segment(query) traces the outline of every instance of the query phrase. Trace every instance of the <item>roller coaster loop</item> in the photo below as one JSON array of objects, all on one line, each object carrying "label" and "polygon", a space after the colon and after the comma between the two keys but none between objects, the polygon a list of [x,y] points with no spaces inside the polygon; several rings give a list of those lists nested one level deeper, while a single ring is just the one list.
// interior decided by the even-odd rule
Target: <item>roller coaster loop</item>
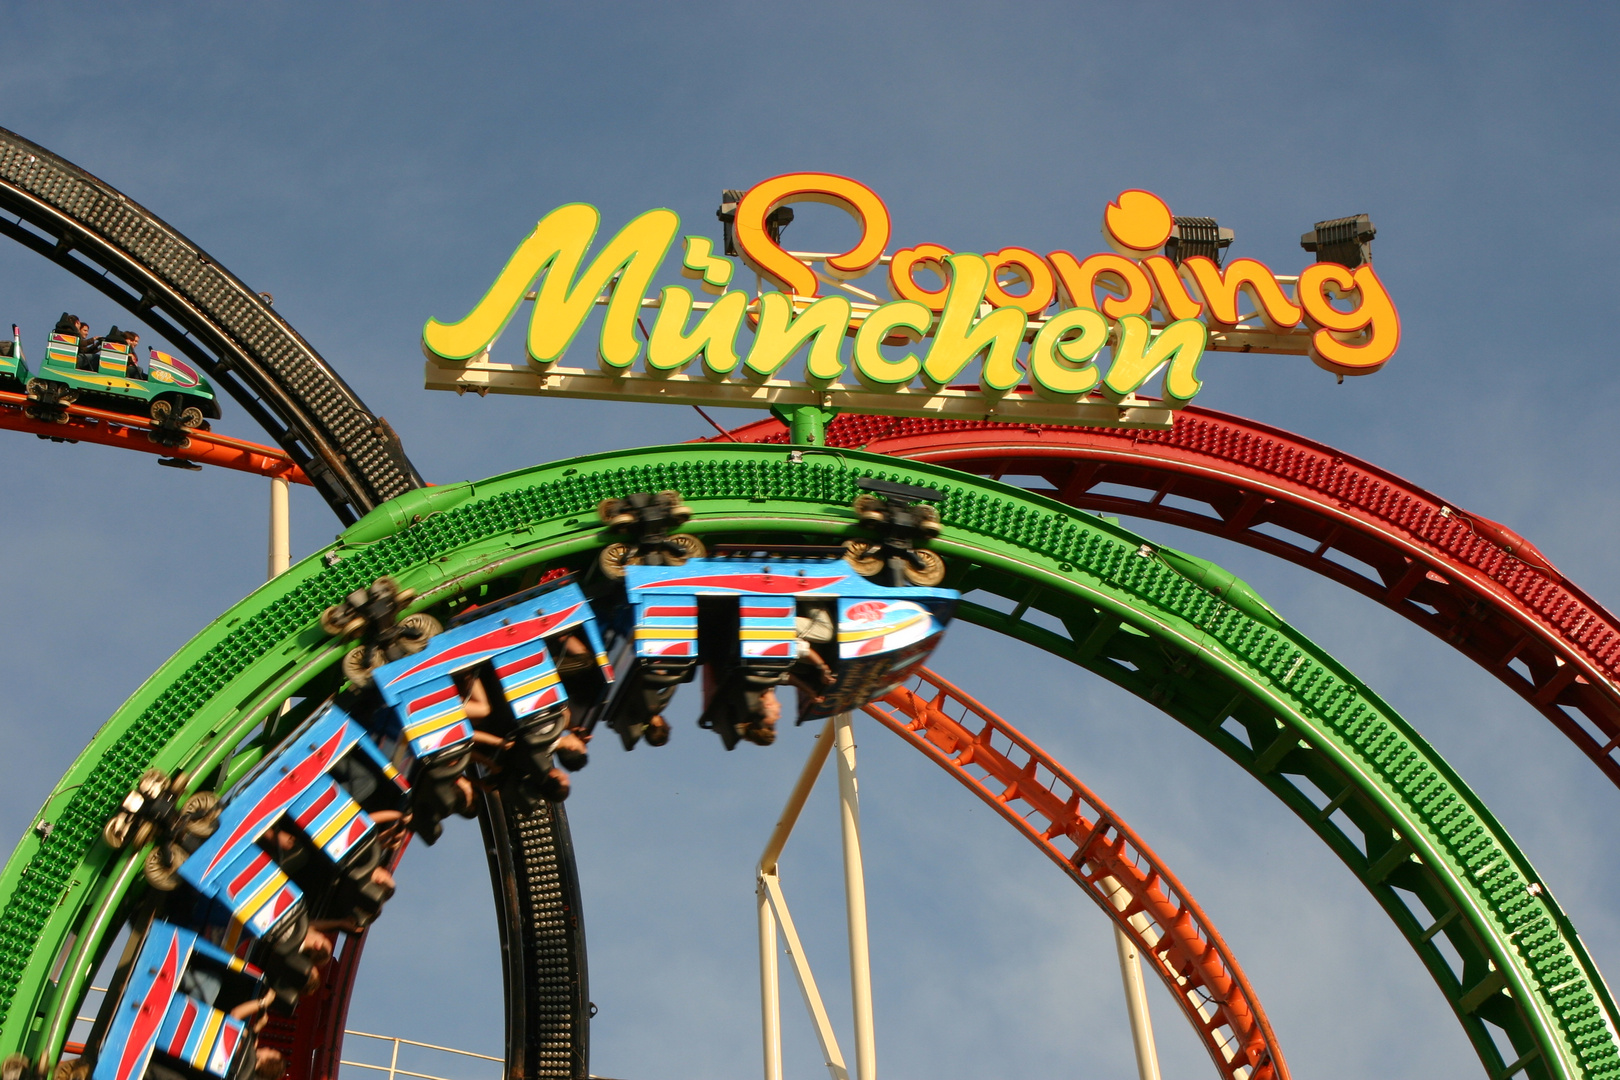
[{"label": "roller coaster loop", "polygon": [[[17,134],[0,128],[0,233],[85,281],[146,324],[202,369],[272,436],[346,525],[380,504],[424,484],[387,422],[371,413],[325,359],[271,307],[270,302],[156,215],[97,177]],[[494,798],[479,809],[495,884],[495,901],[506,951],[507,1059],[511,1072],[531,1079],[583,1077],[588,1051],[583,924],[557,915],[574,903],[574,865],[564,809],[543,806],[530,814],[502,807]],[[322,1030],[341,1032],[344,995],[332,995]],[[353,976],[353,947],[345,970]]]},{"label": "roller coaster loop", "polygon": [[1068,770],[1011,725],[934,672],[924,669],[910,686],[899,688],[864,710],[949,772],[1069,874],[1118,926],[1157,973],[1226,1080],[1286,1080],[1289,1074],[1278,1043],[1254,990],[1211,921],[1186,889],[1130,828]]},{"label": "roller coaster loop", "polygon": [[[1169,431],[1138,431],[848,415],[836,418],[826,429],[826,444],[937,463],[995,478],[1009,477],[1043,495],[1096,512],[1143,517],[1224,537],[1287,559],[1378,600],[1446,641],[1501,680],[1545,715],[1616,784],[1620,786],[1620,620],[1560,574],[1535,547],[1503,526],[1450,504],[1386,471],[1314,441],[1232,415],[1188,406]],[[783,425],[771,420],[744,426],[720,440],[785,443]]]},{"label": "roller coaster loop", "polygon": [[25,415],[27,400],[23,394],[0,392],[0,429],[14,430],[64,442],[88,442],[154,454],[172,461],[199,465],[206,464],[307,485],[311,482],[285,451],[240,439],[192,429],[181,446],[167,446],[146,437],[153,424],[146,418],[74,405],[66,406],[67,418],[63,424],[33,419]]},{"label": "roller coaster loop", "polygon": [[[1067,658],[1158,706],[1221,750],[1291,808],[1328,844],[1387,911],[1439,984],[1492,1077],[1620,1077],[1614,1005],[1574,929],[1522,854],[1476,797],[1404,720],[1318,647],[1262,610],[1241,610],[1194,584],[1153,546],[1127,530],[1053,500],[948,469],[849,450],[728,444],[621,451],[568,460],[482,481],[414,491],[372,511],[332,545],[274,579],[205,628],[122,706],[70,768],[0,876],[0,1051],[54,1057],[137,874],[135,853],[113,853],[95,840],[104,818],[144,768],[185,769],[201,784],[227,788],[338,682],[339,649],[317,627],[321,608],[386,571],[419,593],[418,607],[436,606],[502,581],[519,584],[551,565],[586,569],[603,540],[592,512],[601,499],[633,490],[677,489],[696,512],[689,528],[699,534],[813,538],[854,535],[854,477],[868,475],[938,488],[945,531],[935,545],[965,597],[958,616]],[[522,1035],[537,1057],[510,1066],[524,1076],[585,1074],[584,1034],[552,1027]],[[552,937],[506,948],[507,969],[573,945],[578,897],[534,928]],[[584,999],[583,964],[576,983],[557,989],[577,1007]],[[299,703],[283,718],[279,704],[296,696]],[[549,1039],[567,1061],[548,1058]]]}]

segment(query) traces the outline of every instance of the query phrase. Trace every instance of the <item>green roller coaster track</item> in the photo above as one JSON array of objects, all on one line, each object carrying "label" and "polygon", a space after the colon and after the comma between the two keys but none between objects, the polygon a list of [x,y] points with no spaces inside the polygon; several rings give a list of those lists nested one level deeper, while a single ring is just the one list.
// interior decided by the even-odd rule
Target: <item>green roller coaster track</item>
[{"label": "green roller coaster track", "polygon": [[[127,701],[75,761],[0,874],[0,1053],[55,1059],[91,975],[113,937],[139,875],[138,853],[114,853],[98,840],[101,825],[145,768],[188,769],[194,786],[228,787],[336,684],[339,649],[317,627],[322,608],[386,572],[420,593],[416,607],[436,607],[550,565],[588,566],[603,542],[594,511],[600,499],[640,490],[678,489],[696,512],[688,529],[699,534],[788,539],[854,535],[854,479],[863,474],[938,488],[945,531],[935,545],[965,597],[959,616],[1081,665],[1158,706],[1231,757],[1298,814],[1346,863],[1417,951],[1460,1019],[1490,1076],[1620,1078],[1614,1002],[1573,928],[1515,844],[1478,799],[1410,726],[1357,679],[1218,569],[1153,545],[1107,521],[1005,485],[945,469],[855,452],[774,446],[690,444],[606,453],[523,470],[484,481],[414,491],[372,511],[330,546],[254,592],[204,629]],[[279,716],[281,702],[301,698],[305,704]]]}]

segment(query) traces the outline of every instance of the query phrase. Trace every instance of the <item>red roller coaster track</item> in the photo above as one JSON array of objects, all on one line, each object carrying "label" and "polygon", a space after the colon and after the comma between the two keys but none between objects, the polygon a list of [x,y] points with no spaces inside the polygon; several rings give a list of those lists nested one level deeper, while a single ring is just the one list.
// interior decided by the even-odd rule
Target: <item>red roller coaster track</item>
[{"label": "red roller coaster track", "polygon": [[[1468,513],[1384,470],[1297,435],[1228,414],[1188,407],[1169,431],[1138,431],[855,415],[839,416],[827,427],[826,444],[933,462],[995,478],[1014,478],[1034,491],[1086,509],[1158,520],[1234,540],[1295,562],[1379,601],[1432,632],[1495,675],[1552,720],[1616,785],[1620,787],[1620,620],[1560,574],[1536,548],[1504,526]],[[787,442],[784,426],[768,419],[708,441]]]},{"label": "red roller coaster track", "polygon": [[[1167,433],[864,416],[840,416],[827,429],[827,444],[946,464],[983,475],[1015,478],[1035,491],[1086,509],[1144,517],[1219,535],[1286,558],[1381,601],[1453,645],[1532,702],[1620,786],[1620,621],[1562,576],[1529,542],[1487,518],[1467,513],[1383,470],[1287,432],[1224,414],[1189,407]],[[1201,909],[1127,826],[1040,748],[944,680],[930,673],[916,687],[898,690],[866,710],[958,778],[1070,874],[1132,939],[1190,1019],[1224,1077],[1286,1078],[1286,1066],[1256,995]],[[308,483],[288,458],[278,450],[207,433],[193,433],[185,449],[165,448],[143,437],[150,425],[136,418],[74,407],[65,425],[28,420],[21,395],[0,394],[0,427],[75,441],[89,441]],[[295,1075],[330,1078],[362,940],[355,940],[329,972],[330,987],[268,1040],[286,1045]],[[765,420],[718,438],[752,442],[787,442],[782,424]]]}]

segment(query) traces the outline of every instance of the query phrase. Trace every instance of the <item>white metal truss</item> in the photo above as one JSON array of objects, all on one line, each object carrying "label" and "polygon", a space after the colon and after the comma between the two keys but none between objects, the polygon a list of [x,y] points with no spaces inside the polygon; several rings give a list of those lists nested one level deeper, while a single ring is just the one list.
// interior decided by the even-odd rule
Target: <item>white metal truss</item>
[{"label": "white metal truss", "polygon": [[[842,713],[829,719],[817,737],[805,766],[768,841],[757,868],[756,891],[758,900],[764,1080],[782,1080],[778,954],[778,931],[789,956],[832,1080],[875,1080],[876,1065],[864,876],[861,846],[855,747],[850,713]],[[837,759],[856,1065],[853,1078],[849,1071],[781,888],[778,859],[827,760],[836,749]]]},{"label": "white metal truss", "polygon": [[[785,947],[831,1080],[876,1080],[876,1055],[855,745],[850,713],[843,713],[829,719],[819,734],[759,860],[755,882],[759,940],[763,1066],[763,1080],[783,1080],[781,1037],[779,952]],[[838,779],[856,1069],[849,1071],[781,886],[779,868],[780,857],[829,756],[835,755]],[[1139,1080],[1161,1080],[1140,958],[1128,937],[1116,927],[1114,934]],[[1130,897],[1122,887],[1116,887],[1114,901],[1123,910]]]}]

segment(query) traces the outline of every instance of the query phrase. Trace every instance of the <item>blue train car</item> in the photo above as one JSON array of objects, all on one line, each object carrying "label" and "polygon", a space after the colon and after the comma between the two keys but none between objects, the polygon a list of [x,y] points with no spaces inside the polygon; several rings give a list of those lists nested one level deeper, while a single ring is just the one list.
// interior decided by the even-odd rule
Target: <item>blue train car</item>
[{"label": "blue train car", "polygon": [[[379,736],[399,744],[396,756],[418,790],[413,825],[431,844],[444,813],[463,809],[455,788],[481,747],[490,773],[499,772],[509,793],[524,799],[561,797],[552,760],[573,729],[585,724],[615,678],[591,606],[577,584],[567,577],[458,614],[422,651],[378,667],[371,678],[384,703],[371,721]],[[583,752],[561,756],[570,769],[583,765]]]},{"label": "blue train car", "polygon": [[700,666],[705,670],[705,709],[700,724],[718,730],[729,750],[741,739],[767,743],[774,738],[774,688],[789,681],[800,689],[799,722],[861,707],[901,683],[934,649],[954,613],[959,593],[945,588],[885,585],[855,571],[840,548],[776,546],[720,545],[711,556],[690,559],[677,566],[625,565],[624,578],[627,600],[623,673],[605,715],[630,748],[638,738],[668,731],[658,724],[677,683],[692,680]]},{"label": "blue train car", "polygon": [[362,927],[374,919],[393,890],[385,871],[379,874],[387,854],[382,826],[373,815],[392,821],[401,818],[408,805],[409,785],[364,729],[335,704],[328,704],[301,726],[220,805],[217,829],[179,865],[178,876],[202,897],[198,922],[229,953],[245,956],[262,942],[291,982],[308,975],[311,964],[302,954],[311,919],[328,919],[351,928]]},{"label": "blue train car", "polygon": [[91,1080],[142,1080],[156,1061],[167,1068],[153,1068],[153,1073],[222,1080],[241,1080],[254,1072],[257,1043],[247,1015],[262,1010],[266,1003],[263,971],[219,949],[193,931],[159,920],[152,921],[98,1046],[87,1049],[96,1058]]}]

